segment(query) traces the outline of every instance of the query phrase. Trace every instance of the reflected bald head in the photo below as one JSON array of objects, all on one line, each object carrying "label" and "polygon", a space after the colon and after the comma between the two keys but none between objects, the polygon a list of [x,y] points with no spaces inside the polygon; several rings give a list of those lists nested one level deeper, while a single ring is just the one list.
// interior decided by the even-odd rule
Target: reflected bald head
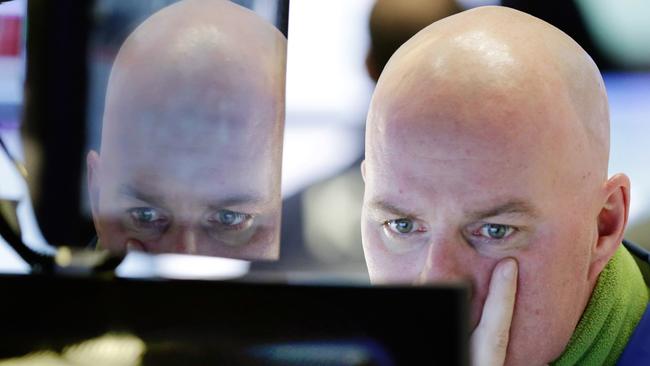
[{"label": "reflected bald head", "polygon": [[106,99],[102,140],[102,153],[115,142],[136,144],[146,140],[153,144],[151,137],[160,137],[161,143],[168,143],[160,133],[164,130],[180,146],[184,139],[195,147],[204,139],[205,144],[240,142],[251,146],[272,148],[279,153],[284,113],[284,76],[286,53],[286,40],[281,33],[254,13],[228,1],[185,0],[167,7],[152,15],[131,34],[120,49],[110,76]]},{"label": "reflected bald head", "polygon": [[153,253],[185,253],[253,259],[272,259],[277,257],[279,249],[280,186],[282,142],[284,118],[286,39],[276,28],[249,10],[226,0],[183,0],[164,8],[148,18],[125,41],[118,53],[110,75],[106,97],[100,156],[93,152],[88,154],[89,182],[94,220],[102,246],[117,251],[125,251],[128,244]]},{"label": "reflected bald head", "polygon": [[474,135],[476,143],[526,151],[539,150],[537,154],[556,154],[556,158],[580,172],[580,177],[591,176],[601,182],[606,178],[609,147],[609,120],[606,94],[601,76],[595,64],[582,48],[560,30],[534,17],[512,9],[500,7],[481,7],[448,17],[425,28],[400,48],[390,60],[377,85],[368,117],[367,157],[369,165],[377,156],[376,151],[390,141],[398,140],[410,131],[416,131],[420,138],[448,132],[457,134]]}]

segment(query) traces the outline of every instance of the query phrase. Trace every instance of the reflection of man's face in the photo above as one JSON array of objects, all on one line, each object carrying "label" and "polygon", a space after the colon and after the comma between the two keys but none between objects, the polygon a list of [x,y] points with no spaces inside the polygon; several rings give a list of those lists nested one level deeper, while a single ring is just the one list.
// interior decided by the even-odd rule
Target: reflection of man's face
[{"label": "reflection of man's face", "polygon": [[[253,259],[275,259],[279,253],[280,173],[283,115],[283,43],[265,45],[273,54],[264,54],[251,61],[248,55],[250,44],[239,44],[224,36],[227,32],[219,26],[190,23],[196,7],[210,4],[228,8],[235,6],[226,2],[187,2],[184,10],[186,26],[173,31],[178,39],[165,43],[155,36],[163,16],[154,17],[138,29],[122,49],[111,74],[104,118],[101,155],[89,154],[90,181],[94,218],[101,246],[119,253],[130,247],[154,253],[183,253]],[[278,42],[277,34],[256,42]],[[243,22],[260,21],[245,12]],[[237,17],[241,10],[234,8]]]},{"label": "reflection of man's face", "polygon": [[[189,126],[188,131],[152,131],[121,141],[119,150],[102,156],[99,173],[98,230],[102,247],[120,251],[129,240],[138,249],[150,252],[174,252],[253,259],[277,257],[277,233],[280,202],[278,191],[272,182],[277,181],[273,154],[251,146],[250,141],[238,141],[219,142],[219,130],[211,132],[208,122],[202,129],[198,125]],[[164,128],[158,121],[155,125],[159,128]],[[137,134],[131,127],[130,132]]]}]

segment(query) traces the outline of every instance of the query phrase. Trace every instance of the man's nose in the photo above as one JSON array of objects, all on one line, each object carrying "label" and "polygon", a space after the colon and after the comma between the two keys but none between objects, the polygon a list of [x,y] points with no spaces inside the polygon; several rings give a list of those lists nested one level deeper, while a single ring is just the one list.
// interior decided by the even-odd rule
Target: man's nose
[{"label": "man's nose", "polygon": [[178,253],[189,254],[197,254],[197,237],[196,228],[188,224],[184,224],[179,226],[176,234],[174,237],[175,242],[173,243],[174,247],[174,252]]},{"label": "man's nose", "polygon": [[429,244],[426,255],[425,262],[417,282],[421,284],[436,282],[454,282],[466,279],[466,267],[469,266],[469,261],[463,261],[463,245],[450,240],[437,240]]}]

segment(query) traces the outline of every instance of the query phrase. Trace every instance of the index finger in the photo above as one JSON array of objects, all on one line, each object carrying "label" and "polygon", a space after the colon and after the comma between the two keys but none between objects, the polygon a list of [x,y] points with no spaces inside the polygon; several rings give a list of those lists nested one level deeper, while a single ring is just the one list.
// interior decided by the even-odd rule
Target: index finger
[{"label": "index finger", "polygon": [[517,275],[518,269],[517,262],[511,258],[506,258],[498,263],[492,274],[489,290],[483,309],[480,321],[472,336],[471,344],[473,365],[490,366],[502,366],[505,360],[509,339],[509,334],[514,308],[517,286]]}]

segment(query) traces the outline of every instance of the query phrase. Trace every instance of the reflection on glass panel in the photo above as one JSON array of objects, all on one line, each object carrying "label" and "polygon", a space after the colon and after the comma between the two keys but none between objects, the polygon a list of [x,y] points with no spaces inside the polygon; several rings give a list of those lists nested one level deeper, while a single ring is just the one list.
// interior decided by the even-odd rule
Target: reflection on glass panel
[{"label": "reflection on glass panel", "polygon": [[[205,1],[185,0],[167,6],[150,15],[128,35],[115,55],[105,89],[105,97],[101,117],[101,144],[86,155],[90,206],[98,237],[97,246],[118,253],[133,250],[155,253],[182,253],[256,260],[276,259],[279,254],[280,184],[284,107],[286,40],[277,28],[255,12],[229,1]],[[97,105],[98,88],[91,86],[91,105]],[[93,51],[101,50],[102,37],[94,37]],[[117,2],[98,2],[104,12]],[[101,62],[96,62],[95,75],[101,75]],[[120,27],[120,22],[102,22],[107,26]],[[101,52],[90,53],[96,61],[101,57]],[[97,34],[110,34],[111,29],[103,29]]]}]

